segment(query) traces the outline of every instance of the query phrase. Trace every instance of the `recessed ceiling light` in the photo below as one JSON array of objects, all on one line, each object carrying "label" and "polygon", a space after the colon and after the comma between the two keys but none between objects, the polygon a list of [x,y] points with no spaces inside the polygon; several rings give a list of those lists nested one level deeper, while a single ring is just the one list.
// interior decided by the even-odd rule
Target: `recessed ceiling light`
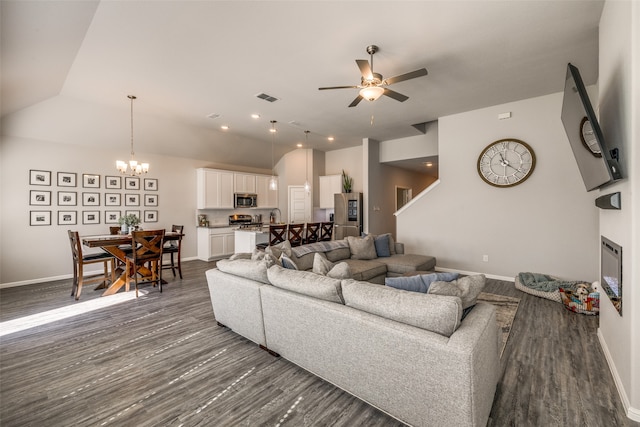
[{"label": "recessed ceiling light", "polygon": [[299,148],[302,148],[303,146],[303,144],[302,143],[298,143],[295,145]]},{"label": "recessed ceiling light", "polygon": [[255,113],[253,114],[251,114],[251,118],[255,119],[259,119],[260,117],[260,115]]},{"label": "recessed ceiling light", "polygon": [[433,165],[433,163],[431,162],[424,162],[423,164],[427,167],[432,167]]},{"label": "recessed ceiling light", "polygon": [[224,130],[228,130],[229,128],[229,126],[227,125],[221,125],[221,129]]},{"label": "recessed ceiling light", "polygon": [[334,141],[334,137],[330,136],[327,138],[329,141]]}]

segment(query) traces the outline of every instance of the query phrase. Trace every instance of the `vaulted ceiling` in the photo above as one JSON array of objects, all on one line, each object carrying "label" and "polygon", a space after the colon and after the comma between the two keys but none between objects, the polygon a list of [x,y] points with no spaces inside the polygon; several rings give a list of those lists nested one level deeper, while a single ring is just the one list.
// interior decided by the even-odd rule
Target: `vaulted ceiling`
[{"label": "vaulted ceiling", "polygon": [[[138,96],[135,105],[137,151],[209,159],[223,163],[270,169],[271,158],[264,152],[271,142],[270,120],[277,120],[277,148],[279,156],[304,140],[304,130],[310,130],[309,145],[323,151],[359,145],[367,137],[382,141],[420,134],[412,125],[432,121],[441,116],[561,91],[567,62],[577,64],[587,85],[597,82],[598,27],[603,1],[109,1],[1,1],[2,114],[4,134],[66,143],[128,145],[129,123],[129,93]],[[319,91],[317,87],[360,84],[360,73],[354,59],[370,59],[365,50],[372,43],[381,49],[374,55],[374,70],[387,78],[425,67],[429,75],[394,84],[392,89],[410,97],[403,103],[384,96],[375,102],[362,101],[356,108],[347,107],[357,95],[357,89]],[[262,92],[279,99],[273,103],[255,97]],[[75,122],[73,133],[59,124]]]}]

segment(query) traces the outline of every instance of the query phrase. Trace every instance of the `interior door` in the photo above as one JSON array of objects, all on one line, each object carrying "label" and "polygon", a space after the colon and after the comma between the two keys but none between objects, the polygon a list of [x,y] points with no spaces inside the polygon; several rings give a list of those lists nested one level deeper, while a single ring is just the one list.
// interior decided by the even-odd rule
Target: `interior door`
[{"label": "interior door", "polygon": [[310,194],[305,191],[303,186],[289,186],[289,194],[288,199],[289,211],[288,213],[289,223],[300,223],[311,222],[311,207]]}]

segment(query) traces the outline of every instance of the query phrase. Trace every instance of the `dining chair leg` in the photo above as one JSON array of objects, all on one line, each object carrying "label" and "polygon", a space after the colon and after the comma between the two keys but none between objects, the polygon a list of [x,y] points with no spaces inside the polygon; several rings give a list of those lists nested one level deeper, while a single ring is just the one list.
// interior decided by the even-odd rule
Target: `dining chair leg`
[{"label": "dining chair leg", "polygon": [[128,260],[125,265],[125,270],[126,268],[125,275],[125,292],[128,292],[130,289],[130,282],[131,278],[130,275],[131,265]]},{"label": "dining chair leg", "polygon": [[82,289],[84,275],[83,268],[82,264],[80,264],[78,268],[78,276],[76,289],[75,296],[75,300],[79,300],[79,299]]},{"label": "dining chair leg", "polygon": [[76,263],[74,261],[73,274],[73,282],[72,287],[71,296],[75,296],[76,291],[78,283],[78,268]]},{"label": "dining chair leg", "polygon": [[175,270],[176,268],[174,262],[174,254],[172,251],[170,254],[170,263],[172,272],[174,277],[176,277],[176,273]]},{"label": "dining chair leg", "polygon": [[[179,274],[180,279],[182,279],[181,262],[181,258],[180,254],[178,254],[177,265],[177,267]],[[173,253],[172,256],[173,258]]]}]

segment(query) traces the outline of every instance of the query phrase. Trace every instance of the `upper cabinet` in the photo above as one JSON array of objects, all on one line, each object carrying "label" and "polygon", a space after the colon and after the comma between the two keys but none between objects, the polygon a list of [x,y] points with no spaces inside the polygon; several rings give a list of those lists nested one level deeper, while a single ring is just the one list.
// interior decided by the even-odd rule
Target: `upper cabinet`
[{"label": "upper cabinet", "polygon": [[320,199],[319,202],[319,208],[324,209],[334,209],[334,194],[342,192],[342,178],[340,174],[335,175],[319,176]]},{"label": "upper cabinet", "polygon": [[248,193],[253,194],[257,193],[256,182],[257,175],[253,174],[236,173],[232,175],[234,175],[234,187],[236,193]]},{"label": "upper cabinet", "polygon": [[229,171],[202,168],[197,170],[197,209],[232,209],[234,206],[234,173]]},{"label": "upper cabinet", "polygon": [[257,200],[258,208],[274,208],[278,207],[278,190],[270,190],[269,187],[270,176],[258,175],[256,177],[256,188]]}]

